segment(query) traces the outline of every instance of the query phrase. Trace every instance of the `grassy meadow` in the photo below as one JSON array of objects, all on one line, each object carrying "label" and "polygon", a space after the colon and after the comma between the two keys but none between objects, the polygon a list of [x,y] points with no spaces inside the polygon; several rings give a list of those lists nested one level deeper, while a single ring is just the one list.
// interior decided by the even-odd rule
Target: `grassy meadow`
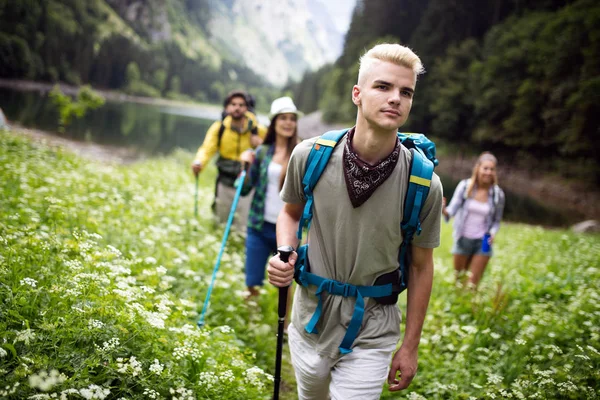
[{"label": "grassy meadow", "polygon": [[[201,175],[198,218],[194,217],[194,182],[188,167],[192,154],[180,151],[169,156],[124,166],[108,165],[86,160],[66,152],[0,130],[0,399],[271,399],[277,324],[277,291],[268,285],[257,302],[244,302],[243,241],[238,234],[231,235],[221,265],[204,328],[196,327],[224,230],[213,223],[211,210],[214,170]],[[443,245],[435,253],[436,271],[434,289],[420,349],[419,371],[410,389],[400,394],[383,391],[384,399],[597,399],[600,395],[600,237],[516,224],[504,224],[495,244],[495,255],[477,292],[456,284],[450,259],[451,225],[443,224]],[[293,373],[286,355],[281,399],[296,399]],[[404,309],[405,295],[399,305]]]}]

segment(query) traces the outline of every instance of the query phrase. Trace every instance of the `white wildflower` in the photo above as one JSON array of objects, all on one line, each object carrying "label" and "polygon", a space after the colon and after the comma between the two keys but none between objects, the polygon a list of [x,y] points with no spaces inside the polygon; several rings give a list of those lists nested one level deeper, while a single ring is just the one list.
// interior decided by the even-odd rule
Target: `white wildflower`
[{"label": "white wildflower", "polygon": [[466,326],[462,326],[461,329],[466,332],[470,334],[474,334],[477,333],[478,329],[477,328],[473,326],[468,325]]},{"label": "white wildflower", "polygon": [[149,247],[153,247],[155,244],[156,243],[152,240],[148,238],[144,238],[143,240],[142,238],[142,243],[146,244]]},{"label": "white wildflower", "polygon": [[219,379],[221,382],[228,383],[233,383],[235,379],[234,373],[230,370],[227,370],[219,374]]},{"label": "white wildflower", "polygon": [[120,342],[118,338],[112,338],[107,342],[103,342],[103,346],[101,347],[95,345],[96,349],[101,352],[106,353],[110,352],[116,348],[120,345]]},{"label": "white wildflower", "polygon": [[488,374],[487,383],[492,385],[496,385],[502,383],[503,379],[503,377],[497,374],[489,373]]},{"label": "white wildflower", "polygon": [[262,377],[267,379],[272,380],[272,376],[264,372],[261,368],[254,366],[247,370],[243,373],[246,382],[260,389],[264,389],[264,383]]},{"label": "white wildflower", "polygon": [[110,389],[105,389],[99,386],[92,384],[88,388],[80,389],[79,394],[86,399],[91,400],[95,399],[102,400],[106,398],[110,393]]},{"label": "white wildflower", "polygon": [[165,328],[165,321],[167,318],[167,316],[161,313],[155,312],[149,312],[145,311],[141,313],[142,315],[151,326],[156,328],[163,329]]},{"label": "white wildflower", "polygon": [[553,371],[549,370],[543,370],[545,371],[540,370],[536,370],[535,372],[534,370],[534,374],[539,376],[542,377],[547,378],[553,375],[554,373]]},{"label": "white wildflower", "polygon": [[137,360],[135,356],[131,356],[129,359],[117,358],[117,366],[119,367],[117,371],[120,373],[126,373],[130,372],[132,376],[136,376],[142,372],[142,363]]},{"label": "white wildflower", "polygon": [[173,327],[169,328],[169,331],[175,332],[182,333],[186,336],[193,337],[198,337],[204,334],[206,337],[207,335],[206,331],[202,331],[198,329],[197,328],[197,327],[189,324],[185,324],[180,328]]},{"label": "white wildflower", "polygon": [[159,275],[163,275],[167,273],[167,269],[163,266],[162,265],[156,268],[156,270],[157,274]]},{"label": "white wildflower", "polygon": [[562,382],[556,385],[561,393],[565,393],[565,394],[570,392],[572,393],[576,393],[578,389],[576,385],[569,381],[565,382]]},{"label": "white wildflower", "polygon": [[170,388],[169,390],[172,395],[173,395],[172,400],[196,400],[196,398],[193,391],[185,388],[186,387],[181,387],[176,389]]},{"label": "white wildflower", "polygon": [[577,357],[583,359],[581,360],[589,361],[590,359],[591,358],[587,356],[582,354],[577,354],[573,357]]},{"label": "white wildflower", "polygon": [[152,389],[145,389],[143,393],[144,397],[144,398],[153,399],[159,399],[161,398],[160,393]]},{"label": "white wildflower", "polygon": [[51,390],[55,386],[64,382],[67,378],[64,374],[60,374],[57,370],[54,369],[49,372],[45,371],[41,371],[36,374],[30,375],[28,379],[29,384],[32,388],[36,388],[40,390],[45,392]]},{"label": "white wildflower", "polygon": [[29,278],[25,278],[21,280],[20,279],[20,284],[23,285],[28,285],[35,288],[37,284],[37,282],[35,279]]},{"label": "white wildflower", "polygon": [[192,360],[197,361],[203,356],[203,352],[191,343],[186,341],[183,346],[177,347],[173,350],[173,355],[177,361],[187,357],[190,357]]},{"label": "white wildflower", "polygon": [[88,322],[88,329],[91,330],[95,329],[99,329],[103,328],[105,324],[99,320],[91,319]]},{"label": "white wildflower", "polygon": [[160,363],[158,359],[154,359],[154,361],[152,365],[151,366],[150,364],[149,371],[157,375],[161,375],[162,371],[163,373],[164,365]]},{"label": "white wildflower", "polygon": [[585,347],[591,351],[591,352],[597,354],[595,355],[600,355],[600,352],[595,348],[589,345],[588,345]]},{"label": "white wildflower", "polygon": [[219,384],[219,377],[212,372],[201,372],[199,376],[199,381],[197,382],[201,385],[206,387],[207,389],[211,389]]},{"label": "white wildflower", "polygon": [[117,257],[119,257],[123,254],[118,249],[113,246],[109,245],[107,245],[107,248],[109,252],[113,254]]},{"label": "white wildflower", "polygon": [[179,299],[180,304],[185,307],[191,308],[195,308],[196,307],[196,303],[186,299]]},{"label": "white wildflower", "polygon": [[220,326],[216,328],[214,329],[219,331],[225,334],[232,333],[235,331],[230,327],[227,325],[222,325],[224,326]]},{"label": "white wildflower", "polygon": [[149,256],[144,259],[144,262],[148,264],[156,264],[157,262],[157,260],[153,257]]},{"label": "white wildflower", "polygon": [[35,334],[31,329],[27,329],[22,331],[17,332],[17,336],[15,340],[15,341],[19,342],[20,341],[24,342],[27,345],[29,345],[30,341],[34,339],[36,335]]}]

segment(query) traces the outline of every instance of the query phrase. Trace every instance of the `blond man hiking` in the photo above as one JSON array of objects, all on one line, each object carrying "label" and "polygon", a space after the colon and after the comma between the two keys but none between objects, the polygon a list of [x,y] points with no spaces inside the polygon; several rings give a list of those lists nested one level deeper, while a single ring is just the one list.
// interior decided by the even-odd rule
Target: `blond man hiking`
[{"label": "blond man hiking", "polygon": [[[406,329],[400,348],[395,352],[400,336],[401,314],[396,304],[381,304],[374,298],[364,297],[364,313],[358,332],[349,346],[343,345],[359,299],[348,295],[351,289],[373,286],[378,278],[398,270],[398,250],[402,241],[401,224],[412,155],[398,140],[397,131],[406,121],[410,113],[418,75],[424,71],[420,60],[409,48],[395,44],[382,44],[371,49],[361,57],[357,84],[352,89],[352,101],[357,107],[356,125],[339,140],[313,192],[313,215],[308,234],[309,244],[305,264],[311,273],[334,282],[327,291],[312,285],[299,285],[293,302],[292,321],[288,329],[289,343],[300,399],[379,399],[387,377],[390,392],[407,388],[417,372],[418,347],[431,291],[433,275],[433,249],[439,245],[442,198],[442,186],[435,173],[431,181],[429,193],[419,215],[422,231],[411,243],[412,261],[409,267],[407,295]],[[298,144],[292,154],[281,196],[285,203],[277,221],[277,242],[279,246],[289,245],[295,248],[298,244],[296,233],[306,200],[302,184],[308,155],[317,138]],[[270,259],[268,269],[269,282],[278,287],[286,287],[294,279],[294,267],[299,255],[294,251],[286,264],[277,255]],[[336,293],[332,286],[346,289],[342,296]],[[316,325],[314,315],[316,309],[320,309]]]}]

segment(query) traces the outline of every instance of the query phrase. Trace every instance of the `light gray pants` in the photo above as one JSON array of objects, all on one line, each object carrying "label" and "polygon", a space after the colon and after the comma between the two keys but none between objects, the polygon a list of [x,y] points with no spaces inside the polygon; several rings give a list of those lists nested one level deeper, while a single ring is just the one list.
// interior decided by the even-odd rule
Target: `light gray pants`
[{"label": "light gray pants", "polygon": [[351,353],[334,358],[319,356],[313,347],[298,331],[291,323],[288,328],[289,345],[298,388],[298,399],[303,400],[376,400],[380,399],[383,387],[388,375],[392,356],[396,346],[380,349],[363,349],[359,347],[354,347]]},{"label": "light gray pants", "polygon": [[[225,185],[219,182],[217,189],[217,195],[215,207],[215,213],[218,221],[223,224],[227,223],[233,201],[236,193],[236,189]],[[233,225],[240,233],[245,234],[247,227],[247,220],[253,191],[246,196],[240,196],[236,209]]]}]

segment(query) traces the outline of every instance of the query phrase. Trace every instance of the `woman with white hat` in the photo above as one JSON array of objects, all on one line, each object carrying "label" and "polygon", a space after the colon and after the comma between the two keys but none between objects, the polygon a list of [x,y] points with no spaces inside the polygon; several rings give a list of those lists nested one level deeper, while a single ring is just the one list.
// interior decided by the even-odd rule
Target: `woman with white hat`
[{"label": "woman with white hat", "polygon": [[288,161],[294,148],[298,142],[297,129],[297,118],[303,114],[298,110],[290,97],[282,97],[273,101],[269,117],[271,121],[263,144],[254,151],[249,150],[241,154],[241,161],[252,165],[247,179],[255,189],[248,219],[248,226],[246,244],[246,262],[245,266],[246,282],[251,297],[259,294],[258,287],[263,285],[266,263],[268,259],[276,250],[277,245],[275,224],[280,211],[284,204],[279,195],[286,174]]}]

